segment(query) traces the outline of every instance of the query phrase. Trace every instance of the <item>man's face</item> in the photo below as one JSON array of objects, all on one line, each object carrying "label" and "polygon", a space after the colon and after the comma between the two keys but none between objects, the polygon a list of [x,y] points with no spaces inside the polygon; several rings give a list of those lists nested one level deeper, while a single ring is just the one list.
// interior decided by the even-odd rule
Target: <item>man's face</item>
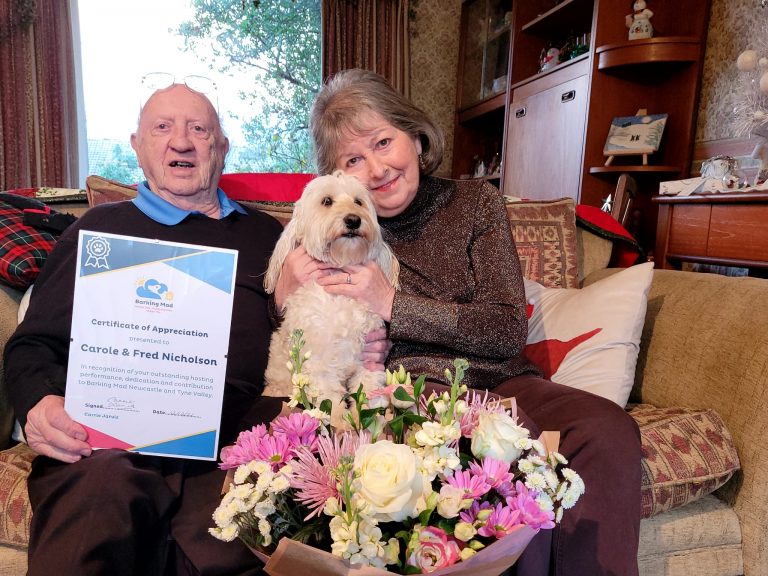
[{"label": "man's face", "polygon": [[198,195],[204,199],[215,193],[229,146],[228,140],[223,136],[215,110],[207,98],[183,85],[177,84],[153,94],[142,110],[138,130],[131,138],[131,143],[151,190],[171,202],[181,197],[191,201]]}]

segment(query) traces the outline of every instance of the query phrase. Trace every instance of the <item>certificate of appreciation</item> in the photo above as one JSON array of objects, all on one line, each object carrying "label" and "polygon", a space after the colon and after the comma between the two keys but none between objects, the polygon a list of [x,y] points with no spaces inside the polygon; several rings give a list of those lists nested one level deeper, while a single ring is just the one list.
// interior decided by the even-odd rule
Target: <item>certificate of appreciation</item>
[{"label": "certificate of appreciation", "polygon": [[238,251],[80,230],[65,405],[68,414],[87,429],[89,443],[95,448],[117,448],[148,454],[215,461],[222,406]]}]

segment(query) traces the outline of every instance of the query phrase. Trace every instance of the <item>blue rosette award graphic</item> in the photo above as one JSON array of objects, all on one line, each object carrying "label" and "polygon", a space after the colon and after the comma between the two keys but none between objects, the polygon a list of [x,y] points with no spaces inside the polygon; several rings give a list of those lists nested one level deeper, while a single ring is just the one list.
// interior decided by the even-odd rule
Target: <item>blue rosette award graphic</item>
[{"label": "blue rosette award graphic", "polygon": [[87,429],[89,443],[96,449],[115,448],[153,455],[206,460],[216,460],[238,253],[232,250],[80,230],[65,405],[69,415]]}]

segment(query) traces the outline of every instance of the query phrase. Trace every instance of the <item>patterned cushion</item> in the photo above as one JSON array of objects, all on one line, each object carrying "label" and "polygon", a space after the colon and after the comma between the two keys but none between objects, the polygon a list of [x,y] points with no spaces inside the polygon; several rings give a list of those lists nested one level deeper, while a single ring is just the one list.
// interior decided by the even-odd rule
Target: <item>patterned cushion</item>
[{"label": "patterned cushion", "polygon": [[574,201],[569,198],[552,201],[517,201],[507,203],[507,211],[521,264],[524,277],[548,288],[579,288],[575,207]]},{"label": "patterned cushion", "polygon": [[641,496],[642,508],[642,517],[647,518],[688,503],[709,494],[727,482],[740,467],[738,457],[731,434],[718,414],[712,409],[660,408],[645,404],[628,406],[629,413],[640,426],[643,455]]},{"label": "patterned cushion", "polygon": [[56,241],[55,237],[50,233],[24,224],[24,214],[21,209],[4,201],[0,201],[0,280],[9,285],[16,288],[25,289],[33,283]]},{"label": "patterned cushion", "polygon": [[101,204],[129,200],[131,200],[137,196],[137,191],[135,186],[129,185],[95,175],[91,175],[86,178],[86,187],[88,203],[91,207]]},{"label": "patterned cushion", "polygon": [[18,444],[13,448],[0,452],[0,508],[3,512],[0,516],[0,544],[8,544],[18,546],[27,546],[29,538],[29,525],[32,514],[27,492],[26,478],[31,468],[31,463],[36,454],[24,444]]},{"label": "patterned cushion", "polygon": [[293,202],[286,202],[250,201],[241,201],[237,201],[244,206],[264,212],[274,217],[284,226],[289,222],[292,216],[294,204]]}]

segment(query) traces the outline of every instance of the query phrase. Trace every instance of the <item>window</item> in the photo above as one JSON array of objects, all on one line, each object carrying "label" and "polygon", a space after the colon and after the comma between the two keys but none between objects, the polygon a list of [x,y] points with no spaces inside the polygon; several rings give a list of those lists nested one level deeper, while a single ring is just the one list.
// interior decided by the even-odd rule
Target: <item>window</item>
[{"label": "window", "polygon": [[142,179],[130,142],[130,134],[135,131],[141,98],[141,77],[148,72],[169,72],[180,78],[189,75],[205,76],[216,82],[219,113],[231,145],[226,172],[312,172],[311,147],[308,126],[309,109],[320,85],[320,0],[263,0],[257,5],[251,0],[134,0],[127,2],[96,0],[78,0],[77,6],[83,94],[88,152],[87,172],[126,182],[135,182]]}]

